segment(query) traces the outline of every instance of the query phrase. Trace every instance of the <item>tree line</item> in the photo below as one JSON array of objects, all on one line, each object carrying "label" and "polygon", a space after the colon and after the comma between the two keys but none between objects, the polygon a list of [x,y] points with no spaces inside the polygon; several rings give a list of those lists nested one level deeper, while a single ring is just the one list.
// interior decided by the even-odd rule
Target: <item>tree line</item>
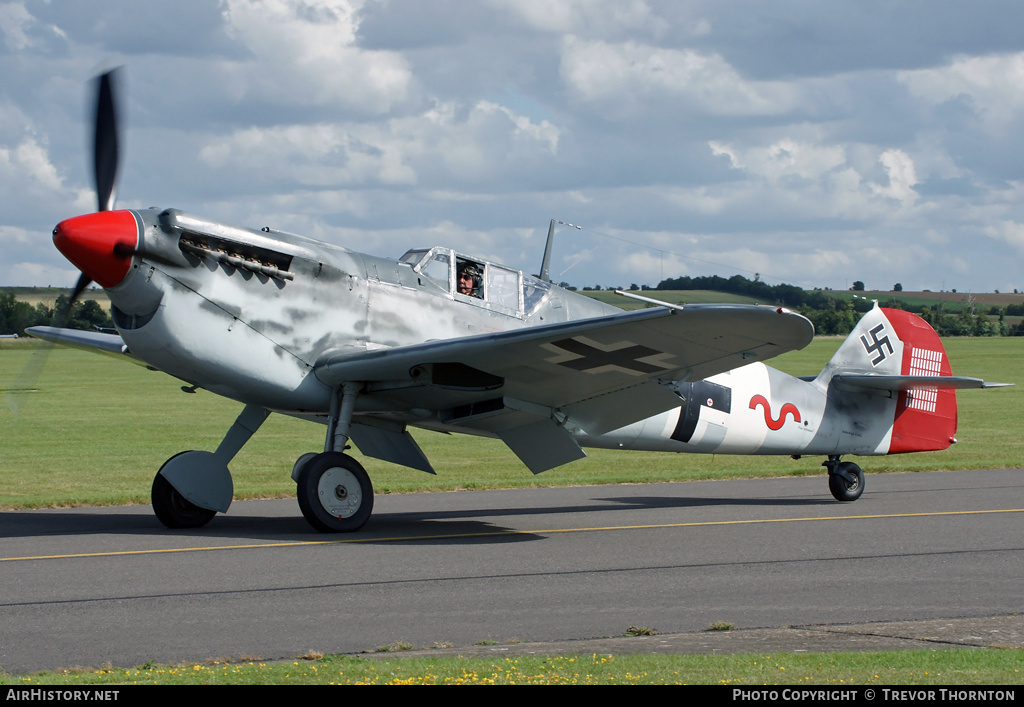
[{"label": "tree line", "polygon": [[68,305],[69,296],[65,293],[57,297],[52,308],[43,302],[34,305],[17,299],[13,292],[0,292],[0,335],[24,335],[26,327],[58,325],[68,328],[84,330],[95,330],[101,328],[114,328],[110,314],[95,300],[78,300],[66,315],[66,321],[57,321]]},{"label": "tree line", "polygon": [[[874,302],[861,298],[838,297],[832,290],[807,290],[790,284],[770,285],[757,278],[750,280],[740,274],[727,278],[717,276],[681,277],[662,280],[654,289],[661,290],[711,290],[752,297],[765,304],[780,305],[799,312],[812,321],[818,335],[848,335],[863,314],[872,308]],[[1024,316],[1024,304],[984,308],[966,306],[945,308],[943,304],[913,306],[896,299],[884,306],[912,312],[922,317],[942,336],[1024,336],[1024,320],[1012,326],[1006,322],[1006,316]]]},{"label": "tree line", "polygon": [[[756,278],[751,280],[739,274],[728,278],[718,276],[682,277],[663,280],[654,290],[710,290],[752,297],[762,303],[784,306],[799,312],[812,321],[819,335],[846,335],[873,305],[871,301],[838,296],[831,290],[807,290],[788,284],[770,285]],[[33,305],[20,300],[10,291],[0,291],[0,335],[23,334],[27,327],[42,325],[59,325],[69,328],[85,330],[113,328],[110,314],[96,300],[80,300],[74,304],[63,323],[56,321],[67,305],[68,295],[63,294],[57,297],[52,308],[43,302]],[[1024,321],[1009,326],[1006,316],[1024,316],[1024,304],[982,308],[965,306],[945,308],[941,302],[933,305],[911,306],[898,299],[885,306],[913,312],[921,316],[942,336],[1024,336]]]}]

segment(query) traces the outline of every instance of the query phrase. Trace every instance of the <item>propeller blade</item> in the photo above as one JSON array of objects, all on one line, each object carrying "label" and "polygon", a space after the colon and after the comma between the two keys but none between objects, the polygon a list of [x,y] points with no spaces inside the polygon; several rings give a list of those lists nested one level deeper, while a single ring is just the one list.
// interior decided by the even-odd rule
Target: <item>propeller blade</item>
[{"label": "propeller blade", "polygon": [[[21,371],[15,383],[8,388],[6,396],[8,407],[16,418],[20,415],[21,407],[24,394],[35,391],[38,379],[55,344],[48,342],[41,342],[38,348],[30,356],[28,361]],[[74,305],[82,293],[93,281],[83,273],[78,279],[70,297],[60,311],[55,314],[51,322],[51,326],[64,327],[69,319]]]},{"label": "propeller blade", "polygon": [[97,87],[94,145],[94,173],[99,212],[113,210],[117,177],[119,158],[117,112],[114,85],[116,77],[116,69],[99,76]]},{"label": "propeller blade", "polygon": [[[116,98],[116,69],[103,74],[97,79],[96,92],[93,156],[94,177],[99,211],[113,211],[119,160],[119,143]],[[9,388],[6,396],[9,407],[16,416],[20,413],[21,397],[18,393],[26,393],[34,390],[39,376],[53,347],[53,343],[45,342],[31,355],[16,384]],[[83,272],[76,283],[71,295],[60,312],[55,314],[51,325],[63,328],[70,319],[73,307],[86,288],[94,281]],[[126,247],[130,251],[134,251],[134,245],[118,244],[113,248]]]},{"label": "propeller blade", "polygon": [[55,323],[54,326],[63,327],[67,322],[71,314],[72,308],[82,293],[92,282],[90,277],[83,273],[79,277],[73,290],[71,297],[69,298],[62,311],[57,314],[54,319]]}]

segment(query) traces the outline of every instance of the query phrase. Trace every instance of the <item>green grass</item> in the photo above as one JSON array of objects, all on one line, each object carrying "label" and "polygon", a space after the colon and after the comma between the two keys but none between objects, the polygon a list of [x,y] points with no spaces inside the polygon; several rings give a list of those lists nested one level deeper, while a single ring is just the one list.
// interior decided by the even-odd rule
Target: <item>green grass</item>
[{"label": "green grass", "polygon": [[[37,392],[13,393],[21,410],[16,417],[4,402],[0,406],[0,508],[14,508],[148,503],[152,477],[167,458],[185,449],[215,449],[242,405],[201,391],[193,395],[182,394],[179,381],[134,365],[85,352],[54,348],[36,384]],[[500,441],[416,431],[415,436],[439,473],[434,476],[370,459],[363,460],[379,493],[536,486],[547,486],[821,474],[820,458],[686,455],[588,450],[589,458],[533,476]],[[960,392],[960,443],[943,452],[875,457],[863,461],[868,472],[1019,467],[1024,459],[1024,439],[1015,422],[1024,416],[1024,338],[974,339],[945,340],[955,373],[1017,384],[1014,388]],[[236,498],[293,497],[290,469],[301,453],[322,450],[324,427],[274,414],[233,461]],[[794,374],[817,373],[841,342],[841,338],[819,338],[805,349],[775,359],[773,365]],[[0,394],[12,387],[36,349],[35,342],[1,340],[0,345]]]},{"label": "green grass", "polygon": [[[877,653],[673,656],[659,655],[617,655],[487,658],[366,658],[330,656],[287,662],[217,662],[188,665],[65,671],[21,676],[0,675],[0,685],[109,685],[135,682],[173,684],[375,683],[379,684],[524,683],[656,684],[663,683],[836,685],[867,684],[1019,684],[1021,650],[944,650]],[[242,406],[204,392],[186,396],[171,377],[100,356],[64,349],[53,349],[32,393],[18,393],[19,416],[0,403],[0,508],[147,503],[153,475],[165,459],[184,449],[214,449]],[[823,473],[818,458],[698,456],[592,450],[588,459],[533,477],[499,441],[416,432],[418,439],[440,474],[436,477],[365,459],[379,493],[454,489],[681,480]],[[944,452],[872,458],[864,464],[870,472],[1021,466],[1024,444],[1015,424],[1024,412],[1024,338],[1005,339],[952,339],[944,341],[956,373],[1018,384],[1015,388],[960,393],[960,444]],[[237,498],[294,496],[289,470],[300,453],[322,448],[323,427],[273,415],[233,462]],[[842,340],[838,337],[817,339],[807,349],[780,357],[772,364],[793,374],[817,373]],[[0,392],[6,393],[37,349],[34,341],[0,341]]]},{"label": "green grass", "polygon": [[0,676],[0,684],[17,687],[140,684],[646,684],[791,685],[798,687],[872,685],[1020,685],[1024,651],[1017,649],[986,649],[982,650],[926,650],[865,653],[804,654],[664,655],[660,654],[475,657],[397,657],[379,658],[328,656],[281,662],[216,662],[170,666],[162,665],[39,673],[29,676]]}]

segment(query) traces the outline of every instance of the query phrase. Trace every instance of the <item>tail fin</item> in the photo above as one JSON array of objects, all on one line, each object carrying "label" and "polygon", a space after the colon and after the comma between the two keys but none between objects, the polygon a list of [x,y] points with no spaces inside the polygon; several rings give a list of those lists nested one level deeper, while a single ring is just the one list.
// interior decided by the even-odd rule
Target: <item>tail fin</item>
[{"label": "tail fin", "polygon": [[833,382],[858,388],[885,391],[897,398],[888,453],[896,453],[944,449],[954,442],[957,424],[956,388],[984,387],[984,383],[977,379],[953,377],[947,355],[937,334],[929,324],[916,315],[899,310],[881,308],[876,305],[861,320],[816,380],[825,386]]}]

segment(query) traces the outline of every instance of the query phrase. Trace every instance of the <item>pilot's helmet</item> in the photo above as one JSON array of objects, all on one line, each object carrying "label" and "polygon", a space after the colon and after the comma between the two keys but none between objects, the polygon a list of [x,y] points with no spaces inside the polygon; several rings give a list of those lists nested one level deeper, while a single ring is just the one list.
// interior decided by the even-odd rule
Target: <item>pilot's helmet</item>
[{"label": "pilot's helmet", "polygon": [[473,285],[471,294],[474,296],[480,296],[480,290],[482,286],[482,269],[478,264],[471,262],[467,262],[460,265],[458,271],[460,276],[467,273],[472,279]]}]

